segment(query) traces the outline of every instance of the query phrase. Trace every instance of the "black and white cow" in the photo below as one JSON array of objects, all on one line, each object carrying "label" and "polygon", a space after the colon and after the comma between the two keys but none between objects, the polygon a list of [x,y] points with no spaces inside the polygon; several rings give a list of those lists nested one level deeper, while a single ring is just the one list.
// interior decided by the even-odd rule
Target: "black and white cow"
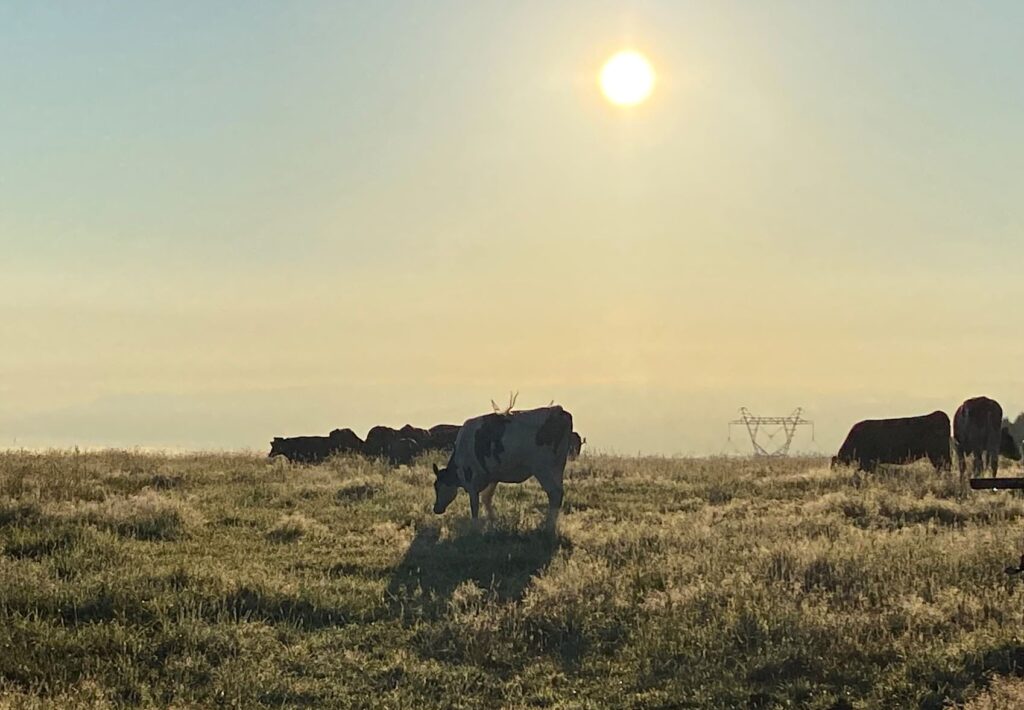
[{"label": "black and white cow", "polygon": [[547,521],[549,526],[554,526],[563,498],[563,480],[572,429],[572,415],[557,405],[538,409],[489,414],[467,420],[459,430],[454,450],[446,467],[441,469],[434,465],[436,494],[434,512],[440,514],[444,512],[462,487],[468,492],[472,519],[479,518],[479,505],[482,500],[489,519],[494,517],[492,499],[498,483],[521,483],[532,476],[536,478],[548,496],[549,508]]}]

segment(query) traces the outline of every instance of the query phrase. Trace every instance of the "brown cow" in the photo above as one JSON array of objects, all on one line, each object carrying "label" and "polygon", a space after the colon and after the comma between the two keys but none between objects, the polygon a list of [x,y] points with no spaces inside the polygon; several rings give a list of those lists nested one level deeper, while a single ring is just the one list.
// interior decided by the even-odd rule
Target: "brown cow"
[{"label": "brown cow", "polygon": [[950,420],[944,412],[937,411],[927,415],[914,417],[861,421],[853,426],[838,453],[832,460],[833,467],[838,463],[847,465],[856,464],[862,470],[871,472],[881,463],[903,464],[927,457],[937,470],[950,470],[952,463],[950,449]]},{"label": "brown cow", "polygon": [[953,422],[953,434],[961,479],[966,471],[968,455],[974,457],[973,475],[979,476],[986,462],[993,478],[997,476],[1002,435],[1002,407],[996,401],[986,397],[976,397],[967,400],[956,410]]}]

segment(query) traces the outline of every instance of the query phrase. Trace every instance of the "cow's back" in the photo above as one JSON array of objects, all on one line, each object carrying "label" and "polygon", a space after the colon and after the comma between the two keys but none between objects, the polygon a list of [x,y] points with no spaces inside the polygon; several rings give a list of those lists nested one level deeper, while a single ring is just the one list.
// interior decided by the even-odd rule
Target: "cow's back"
[{"label": "cow's back", "polygon": [[969,399],[962,403],[954,415],[954,425],[953,436],[958,446],[968,449],[984,448],[991,445],[1002,429],[1002,419],[1003,413],[1001,405],[994,400],[983,396]]},{"label": "cow's back", "polygon": [[[459,430],[450,465],[457,466],[464,478],[482,475],[489,480],[518,482],[547,471],[563,472],[569,449],[569,436],[572,430],[572,415],[558,405],[506,414],[490,414],[468,420]],[[468,468],[472,472],[467,476],[464,470]]]},{"label": "cow's back", "polygon": [[406,424],[399,431],[400,438],[409,439],[415,442],[422,447],[427,446],[430,438],[430,434],[428,430]]},{"label": "cow's back", "polygon": [[343,429],[336,429],[330,432],[329,436],[331,451],[333,453],[364,453],[365,442],[349,428]]},{"label": "cow's back", "polygon": [[428,430],[429,434],[428,447],[432,449],[446,451],[450,452],[454,450],[460,427],[459,425],[440,424],[432,427]]},{"label": "cow's back", "polygon": [[399,431],[387,426],[379,425],[371,428],[367,434],[365,441],[364,448],[366,455],[373,457],[386,455],[391,446],[401,438]]}]

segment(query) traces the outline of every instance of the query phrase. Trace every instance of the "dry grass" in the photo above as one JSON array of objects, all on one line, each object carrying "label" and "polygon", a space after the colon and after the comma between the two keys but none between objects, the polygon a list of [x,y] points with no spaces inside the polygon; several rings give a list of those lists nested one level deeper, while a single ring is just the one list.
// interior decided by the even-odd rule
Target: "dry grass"
[{"label": "dry grass", "polygon": [[268,539],[279,542],[292,542],[304,537],[309,538],[327,537],[328,533],[327,527],[299,512],[294,512],[281,517],[267,533]]},{"label": "dry grass", "polygon": [[1005,678],[995,677],[988,690],[981,693],[969,702],[962,706],[966,710],[1019,710],[1024,707],[1024,680],[1017,678]]},{"label": "dry grass", "polygon": [[210,454],[170,457],[115,451],[94,453],[0,454],[0,707],[90,707],[670,708],[675,707],[940,708],[951,704],[974,708],[1021,707],[1024,613],[1022,581],[1002,572],[1020,556],[1024,500],[1009,493],[972,493],[921,465],[865,476],[830,470],[822,460],[648,459],[585,456],[568,470],[566,507],[557,536],[539,530],[547,502],[536,484],[501,487],[495,499],[500,521],[480,533],[467,524],[465,495],[442,518],[432,515],[430,459],[397,471],[356,458],[339,458],[316,467],[292,466],[255,457]]}]

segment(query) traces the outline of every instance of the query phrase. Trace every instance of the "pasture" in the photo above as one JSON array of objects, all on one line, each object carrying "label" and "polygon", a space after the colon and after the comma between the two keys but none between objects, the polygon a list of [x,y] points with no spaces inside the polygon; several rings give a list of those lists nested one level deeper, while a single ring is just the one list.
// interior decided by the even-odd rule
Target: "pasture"
[{"label": "pasture", "polygon": [[498,488],[498,523],[479,532],[470,527],[464,492],[444,517],[432,515],[431,458],[397,470],[357,458],[337,458],[311,468],[251,455],[201,454],[171,457],[110,450],[98,453],[0,453],[0,707],[665,708],[941,708],[953,703],[979,708],[1015,707],[1024,696],[1015,675],[1024,669],[1024,580],[1003,573],[1019,559],[1024,538],[1024,500],[1013,493],[960,491],[956,474],[939,475],[925,464],[855,478],[851,470],[830,471],[826,460],[649,459],[585,456],[567,468],[565,504],[557,536],[539,530],[547,501],[536,482]]}]

